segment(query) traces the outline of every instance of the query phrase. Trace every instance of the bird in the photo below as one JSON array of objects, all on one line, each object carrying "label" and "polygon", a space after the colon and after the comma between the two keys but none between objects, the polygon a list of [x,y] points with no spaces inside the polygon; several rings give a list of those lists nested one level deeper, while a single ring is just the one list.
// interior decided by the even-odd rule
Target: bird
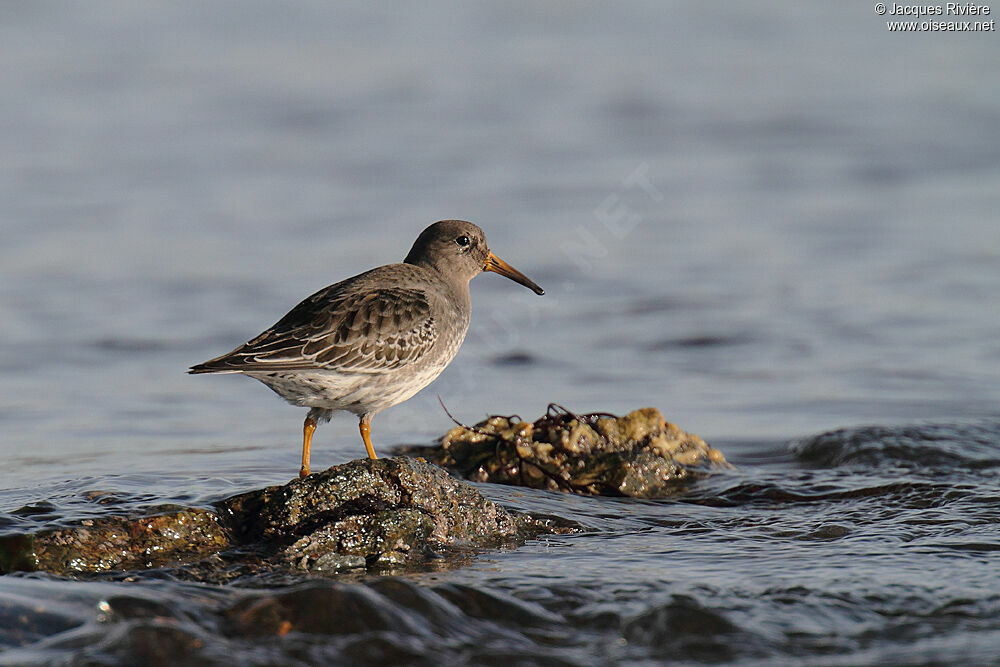
[{"label": "bird", "polygon": [[466,335],[470,321],[471,307],[469,283],[480,272],[496,272],[543,296],[543,288],[489,251],[484,232],[476,224],[460,220],[441,220],[423,229],[402,262],[381,266],[325,287],[303,300],[269,328],[228,353],[188,368],[191,374],[239,373],[260,381],[292,405],[310,408],[304,422],[300,477],[309,476],[311,440],[318,424],[328,422],[337,411],[354,413],[369,459],[377,459],[370,433],[372,419],[378,412],[407,400],[438,377],[456,355]]}]

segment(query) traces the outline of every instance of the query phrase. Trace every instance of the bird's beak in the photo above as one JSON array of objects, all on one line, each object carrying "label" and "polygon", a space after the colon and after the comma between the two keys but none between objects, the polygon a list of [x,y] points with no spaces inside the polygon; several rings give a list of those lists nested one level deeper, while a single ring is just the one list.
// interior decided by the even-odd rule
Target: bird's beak
[{"label": "bird's beak", "polygon": [[488,257],[485,266],[483,270],[497,273],[527,287],[537,294],[544,295],[544,290],[526,276],[502,260],[497,257],[491,252]]}]

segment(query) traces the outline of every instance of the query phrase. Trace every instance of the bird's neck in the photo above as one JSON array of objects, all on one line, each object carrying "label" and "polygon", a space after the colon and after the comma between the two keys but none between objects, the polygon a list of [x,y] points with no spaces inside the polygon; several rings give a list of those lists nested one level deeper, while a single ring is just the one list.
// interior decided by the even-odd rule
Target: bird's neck
[{"label": "bird's neck", "polygon": [[469,280],[447,271],[425,258],[413,260],[408,255],[404,263],[419,267],[434,276],[446,286],[453,302],[463,308],[467,313],[471,308]]}]

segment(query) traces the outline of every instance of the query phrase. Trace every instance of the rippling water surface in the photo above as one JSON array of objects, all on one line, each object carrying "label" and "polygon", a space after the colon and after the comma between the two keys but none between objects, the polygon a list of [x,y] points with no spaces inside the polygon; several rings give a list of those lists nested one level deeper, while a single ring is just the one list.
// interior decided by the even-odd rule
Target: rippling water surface
[{"label": "rippling water surface", "polygon": [[[494,412],[536,418],[552,400],[577,411],[624,412],[650,404],[721,449],[736,466],[664,501],[586,498],[482,485],[484,494],[513,508],[574,518],[587,529],[414,574],[211,586],[174,580],[165,573],[73,581],[38,574],[0,577],[0,662],[74,661],[413,662],[649,662],[992,662],[999,651],[1000,275],[1000,60],[995,33],[893,35],[868,5],[760,3],[744,7],[652,2],[585,8],[560,2],[468,7],[441,3],[382,11],[365,5],[144,4],[107,2],[78,7],[37,3],[4,6],[0,30],[0,448],[0,531],[16,531],[167,502],[205,504],[249,488],[284,482],[297,471],[301,413],[242,377],[187,377],[185,368],[244,342],[313,290],[375,265],[400,260],[425,224],[451,216],[483,225],[494,251],[547,289],[543,299],[492,274],[473,281],[473,327],[458,359],[428,390],[377,417],[376,446],[429,442],[451,426],[435,395],[466,423]],[[352,418],[321,427],[312,448],[315,469],[363,454]]]}]

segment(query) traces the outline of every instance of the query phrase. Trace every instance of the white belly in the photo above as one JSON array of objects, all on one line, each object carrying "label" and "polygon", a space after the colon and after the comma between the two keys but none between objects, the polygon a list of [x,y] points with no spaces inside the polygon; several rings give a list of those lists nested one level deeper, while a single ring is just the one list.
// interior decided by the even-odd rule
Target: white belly
[{"label": "white belly", "polygon": [[337,411],[346,410],[358,415],[377,412],[407,400],[433,381],[443,371],[447,364],[441,364],[418,369],[410,368],[405,372],[393,372],[382,374],[346,374],[334,371],[315,370],[301,371],[280,371],[265,373],[245,373],[266,385],[290,403],[299,406]]}]

